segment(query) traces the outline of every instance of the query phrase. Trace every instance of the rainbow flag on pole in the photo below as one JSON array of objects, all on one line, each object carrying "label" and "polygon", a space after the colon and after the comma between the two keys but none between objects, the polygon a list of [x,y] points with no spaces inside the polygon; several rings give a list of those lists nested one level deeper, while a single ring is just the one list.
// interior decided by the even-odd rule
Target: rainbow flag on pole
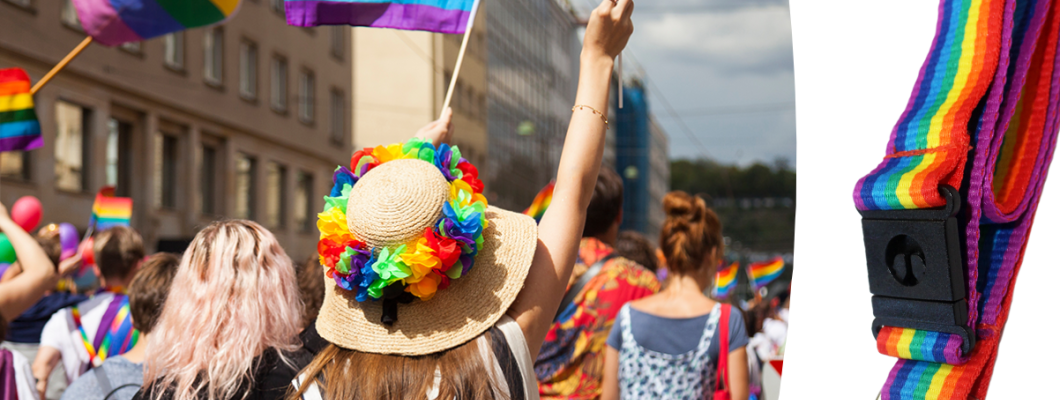
[{"label": "rainbow flag on pole", "polygon": [[751,283],[755,291],[759,290],[780,276],[784,269],[785,264],[781,256],[770,261],[758,263],[752,263],[749,267],[749,275]]},{"label": "rainbow flag on pole", "polygon": [[0,69],[0,152],[7,151],[21,151],[34,149],[43,146],[43,141],[40,125],[35,112],[30,79],[27,73],[22,68]]},{"label": "rainbow flag on pole", "polygon": [[535,197],[530,207],[526,209],[523,213],[532,217],[538,222],[540,221],[551,202],[553,192],[555,184],[554,180],[544,187]]},{"label": "rainbow flag on pole", "polygon": [[114,187],[109,186],[101,189],[98,194],[93,205],[89,227],[95,226],[95,229],[102,230],[115,226],[129,226],[132,214],[133,202],[131,198],[119,197],[114,197]]},{"label": "rainbow flag on pole", "polygon": [[140,41],[188,29],[219,23],[231,18],[236,12],[240,4],[240,0],[72,0],[83,29],[99,43],[110,46],[118,45],[123,43]]},{"label": "rainbow flag on pole", "polygon": [[289,26],[309,27],[323,25],[344,25],[426,31],[451,34],[462,34],[469,30],[474,20],[480,0],[297,0],[285,0],[286,16]]},{"label": "rainbow flag on pole", "polygon": [[739,262],[733,262],[728,268],[719,268],[715,278],[714,293],[714,297],[718,299],[725,299],[731,294],[736,285],[736,278],[739,267]]}]

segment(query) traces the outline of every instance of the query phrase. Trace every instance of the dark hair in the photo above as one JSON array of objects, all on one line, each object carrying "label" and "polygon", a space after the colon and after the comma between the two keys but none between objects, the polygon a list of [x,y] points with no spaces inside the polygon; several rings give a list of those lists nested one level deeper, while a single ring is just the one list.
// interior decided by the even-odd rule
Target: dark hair
[{"label": "dark hair", "polygon": [[62,251],[59,235],[55,233],[48,232],[43,234],[38,235],[35,239],[57,270],[59,265]]},{"label": "dark hair", "polygon": [[694,197],[683,191],[675,191],[666,195],[663,200],[663,208],[667,216],[660,234],[660,244],[669,270],[674,273],[682,274],[700,271],[703,268],[716,269],[716,260],[708,260],[712,250],[716,250],[715,256],[720,259],[725,254],[720,222],[716,214],[708,208],[702,198]]},{"label": "dark hair", "polygon": [[620,215],[623,204],[623,183],[621,177],[612,169],[604,167],[600,171],[595,186],[592,197],[587,210],[585,224],[582,237],[594,237],[605,233],[613,225]]},{"label": "dark hair", "polygon": [[614,248],[618,255],[639,264],[654,273],[658,268],[658,262],[653,244],[646,237],[639,233],[634,231],[626,230],[619,232]]},{"label": "dark hair", "polygon": [[304,325],[303,329],[308,328],[309,324],[313,323],[316,319],[323,302],[325,290],[323,268],[319,263],[319,258],[315,256],[311,256],[304,264],[300,266],[296,276],[300,295],[304,305]]},{"label": "dark hair", "polygon": [[158,253],[148,258],[141,269],[137,272],[130,285],[129,294],[130,312],[132,316],[133,326],[142,333],[149,333],[153,328],[157,319],[160,315],[181,259],[170,253]]},{"label": "dark hair", "polygon": [[141,236],[131,228],[123,226],[115,226],[99,233],[95,238],[93,247],[95,262],[104,278],[124,278],[129,276],[134,270],[136,266],[145,256],[144,248]]}]

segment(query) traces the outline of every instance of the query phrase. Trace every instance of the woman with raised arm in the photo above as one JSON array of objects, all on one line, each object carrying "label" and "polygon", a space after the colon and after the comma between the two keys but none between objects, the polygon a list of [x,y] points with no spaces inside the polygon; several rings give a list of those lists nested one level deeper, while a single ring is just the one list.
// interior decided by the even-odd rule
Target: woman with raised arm
[{"label": "woman with raised arm", "polygon": [[586,29],[577,97],[562,154],[552,202],[539,226],[530,217],[488,206],[476,168],[445,142],[450,129],[431,129],[407,142],[355,152],[349,168],[341,167],[335,171],[335,184],[317,223],[322,235],[318,249],[328,282],[324,301],[314,328],[329,342],[295,380],[290,399],[538,399],[533,363],[561,300],[573,267],[587,209],[600,167],[606,129],[610,79],[615,56],[624,48],[632,32],[632,0],[605,0],[592,13]]}]

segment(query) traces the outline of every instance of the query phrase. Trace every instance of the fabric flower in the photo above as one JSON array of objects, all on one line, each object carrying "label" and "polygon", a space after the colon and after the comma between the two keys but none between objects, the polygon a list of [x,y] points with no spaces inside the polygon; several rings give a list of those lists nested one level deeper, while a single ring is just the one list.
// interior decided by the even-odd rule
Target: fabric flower
[{"label": "fabric flower", "polygon": [[384,247],[380,252],[374,263],[372,263],[372,269],[379,275],[380,279],[388,282],[406,278],[411,276],[411,271],[401,260],[401,255],[406,249],[406,245],[402,245],[393,250]]},{"label": "fabric flower", "polygon": [[317,226],[320,232],[322,237],[331,236],[341,236],[350,232],[346,220],[346,216],[343,210],[337,207],[333,207],[323,212],[318,214]]},{"label": "fabric flower", "polygon": [[334,171],[333,178],[334,183],[329,197],[344,197],[348,196],[348,192],[345,196],[343,194],[345,185],[349,185],[351,187],[356,184],[358,179],[351,171],[344,167],[340,166]]},{"label": "fabric flower", "polygon": [[441,278],[437,274],[432,272],[417,282],[409,284],[406,290],[424,301],[430,300],[436,293],[441,282]]},{"label": "fabric flower", "polygon": [[441,261],[442,267],[438,269],[444,272],[456,262],[460,255],[462,250],[457,241],[448,237],[438,236],[433,229],[429,229],[426,233],[424,238],[428,246]]},{"label": "fabric flower", "polygon": [[[434,269],[439,268],[442,262],[429,244],[426,237],[422,237],[417,240],[413,251],[402,254],[401,257],[405,264],[411,269],[412,277],[406,279],[406,283],[415,283],[422,279]],[[433,229],[427,228],[428,234],[432,233]]]}]

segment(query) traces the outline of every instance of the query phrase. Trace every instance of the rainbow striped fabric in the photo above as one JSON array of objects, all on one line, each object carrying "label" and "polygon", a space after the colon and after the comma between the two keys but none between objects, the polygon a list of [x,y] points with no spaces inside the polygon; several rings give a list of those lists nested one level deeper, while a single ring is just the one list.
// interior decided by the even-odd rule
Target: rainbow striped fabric
[{"label": "rainbow striped fabric", "polygon": [[723,268],[719,268],[715,278],[714,297],[718,299],[725,299],[731,294],[736,285],[737,280],[736,278],[739,267],[739,262],[734,262],[728,266],[730,267]]},{"label": "rainbow striped fabric", "polygon": [[94,226],[98,230],[103,230],[115,226],[129,226],[132,214],[133,202],[131,198],[119,197],[114,197],[115,187],[104,187],[99,192],[94,202],[89,226]]},{"label": "rainbow striped fabric", "polygon": [[[906,111],[892,135],[888,156],[882,165],[859,182],[853,197],[860,210],[932,207],[943,203],[929,197],[942,183],[961,189],[963,211],[957,216],[964,232],[969,318],[978,338],[970,354],[960,354],[961,339],[951,334],[885,326],[876,337],[879,352],[900,358],[889,374],[880,395],[885,400],[951,400],[986,397],[1015,282],[1060,128],[1060,53],[1060,4],[1055,0],[941,0],[936,36]],[[970,146],[972,153],[966,171],[962,146]],[[975,113],[954,112],[977,104],[979,109]],[[923,148],[921,155],[894,154]],[[937,111],[923,108],[932,101],[940,105]],[[910,139],[927,147],[908,146]],[[934,115],[928,120],[916,116]],[[952,78],[936,79],[941,74]]]},{"label": "rainbow striped fabric", "polygon": [[22,68],[0,69],[0,152],[7,151],[22,151],[34,149],[43,146],[43,141],[40,125],[35,111],[33,99],[31,92],[31,82],[27,73]]},{"label": "rainbow striped fabric", "polygon": [[239,8],[240,0],[72,0],[83,28],[94,40],[104,45],[113,46],[128,42],[136,42],[188,29],[219,23],[231,18]]},{"label": "rainbow striped fabric", "polygon": [[532,217],[539,223],[544,214],[550,205],[555,184],[554,180],[544,187],[535,197],[532,204],[523,213]]},{"label": "rainbow striped fabric", "polygon": [[97,333],[95,342],[89,339],[82,324],[80,311],[76,305],[72,307],[71,314],[74,321],[79,330],[85,348],[94,366],[98,366],[108,358],[128,352],[138,341],[140,332],[133,327],[129,299],[127,295],[119,293],[115,293],[97,329]]},{"label": "rainbow striped fabric", "polygon": [[346,25],[409,30],[417,30],[453,34],[462,34],[471,27],[477,11],[479,0],[306,0],[284,0],[288,25],[306,27],[325,25]]},{"label": "rainbow striped fabric", "polygon": [[749,269],[749,277],[754,290],[756,291],[767,285],[780,276],[783,272],[785,265],[784,261],[780,256],[770,261],[750,264]]},{"label": "rainbow striped fabric", "polygon": [[938,188],[941,183],[957,188],[961,184],[969,143],[967,124],[973,111],[990,85],[998,63],[998,57],[1003,0],[942,1],[937,37],[933,42],[929,59],[924,63],[908,104],[891,134],[886,157],[878,167],[858,182],[854,194],[857,209],[864,210],[918,209],[945,205],[945,199],[940,196]]}]

